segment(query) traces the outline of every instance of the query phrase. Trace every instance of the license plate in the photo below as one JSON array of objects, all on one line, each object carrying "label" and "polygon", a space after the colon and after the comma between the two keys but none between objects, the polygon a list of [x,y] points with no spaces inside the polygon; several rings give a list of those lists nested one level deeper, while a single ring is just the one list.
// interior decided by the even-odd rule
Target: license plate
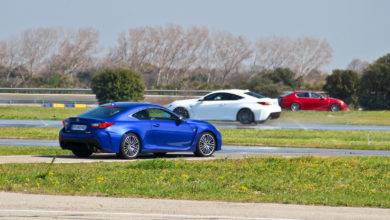
[{"label": "license plate", "polygon": [[85,125],[73,124],[71,128],[71,130],[82,131],[86,130],[87,126]]}]

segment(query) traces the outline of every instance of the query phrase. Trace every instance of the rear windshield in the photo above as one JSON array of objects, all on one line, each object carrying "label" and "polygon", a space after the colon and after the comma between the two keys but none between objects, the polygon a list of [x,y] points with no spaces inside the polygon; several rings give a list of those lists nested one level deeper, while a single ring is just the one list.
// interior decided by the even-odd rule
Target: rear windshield
[{"label": "rear windshield", "polygon": [[258,98],[266,98],[266,97],[257,93],[253,92],[246,92],[245,94]]},{"label": "rear windshield", "polygon": [[123,108],[113,107],[96,107],[81,114],[78,116],[100,117],[98,118],[108,118],[113,116],[127,109]]},{"label": "rear windshield", "polygon": [[283,95],[281,96],[288,96],[294,93],[295,92],[289,92]]}]

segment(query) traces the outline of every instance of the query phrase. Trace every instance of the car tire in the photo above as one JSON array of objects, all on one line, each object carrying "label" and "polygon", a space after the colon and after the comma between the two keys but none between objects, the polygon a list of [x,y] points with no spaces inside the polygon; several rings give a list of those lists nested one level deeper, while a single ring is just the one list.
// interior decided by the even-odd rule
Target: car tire
[{"label": "car tire", "polygon": [[76,149],[72,150],[73,154],[77,157],[82,158],[87,158],[92,155],[93,152],[91,150],[84,148],[86,149]]},{"label": "car tire", "polygon": [[300,105],[297,103],[292,103],[290,106],[290,110],[293,111],[299,111],[300,109]]},{"label": "car tire", "polygon": [[120,145],[119,153],[117,153],[117,157],[118,157],[122,159],[133,159],[137,157],[141,151],[141,142],[139,138],[136,134],[132,133],[127,133],[123,138]]},{"label": "car tire", "polygon": [[208,157],[212,155],[215,151],[217,146],[217,142],[215,136],[210,132],[203,132],[199,137],[199,138],[197,142],[196,151],[193,153],[197,156],[202,157]]},{"label": "car tire", "polygon": [[190,118],[189,113],[185,108],[181,107],[178,107],[173,110],[176,114],[183,116],[185,118],[189,118],[189,116]]},{"label": "car tire", "polygon": [[249,124],[253,122],[254,120],[254,116],[252,111],[248,109],[243,109],[239,111],[237,115],[237,119],[240,123],[245,124]]},{"label": "car tire", "polygon": [[331,105],[330,111],[335,112],[340,111],[341,108],[339,104],[335,103]]},{"label": "car tire", "polygon": [[165,156],[167,153],[165,152],[155,152],[157,153],[153,153],[155,157],[156,157],[160,158]]}]

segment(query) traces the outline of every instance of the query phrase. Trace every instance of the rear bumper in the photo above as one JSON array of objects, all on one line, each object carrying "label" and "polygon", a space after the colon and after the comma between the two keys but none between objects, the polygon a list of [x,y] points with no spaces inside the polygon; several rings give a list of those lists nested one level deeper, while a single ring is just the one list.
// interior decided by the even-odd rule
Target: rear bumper
[{"label": "rear bumper", "polygon": [[78,134],[63,132],[63,130],[61,130],[59,134],[59,143],[61,148],[64,149],[68,150],[87,149],[91,150],[93,152],[112,152],[112,148],[111,146],[110,139],[106,133],[90,134]]},{"label": "rear bumper", "polygon": [[99,142],[93,139],[87,139],[69,138],[65,138],[60,136],[59,141],[61,148],[65,150],[70,150],[87,149],[93,152],[102,152],[104,151],[102,147]]},{"label": "rear bumper", "polygon": [[259,112],[254,112],[255,114],[255,121],[264,121],[270,119],[276,119],[280,117],[281,107],[279,106],[270,106],[261,109],[257,111]]},{"label": "rear bumper", "polygon": [[281,112],[274,112],[270,114],[269,119],[278,119],[280,116]]}]

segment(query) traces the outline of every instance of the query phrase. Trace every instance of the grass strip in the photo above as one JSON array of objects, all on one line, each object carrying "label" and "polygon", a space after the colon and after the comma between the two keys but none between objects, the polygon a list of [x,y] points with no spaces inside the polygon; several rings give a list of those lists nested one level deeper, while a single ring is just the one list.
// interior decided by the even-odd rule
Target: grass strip
[{"label": "grass strip", "polygon": [[348,149],[373,150],[390,150],[390,131],[329,131],[307,130],[264,130],[242,129],[220,129],[223,139],[223,144],[226,145],[266,146],[289,147],[312,148]]},{"label": "grass strip", "polygon": [[43,147],[45,146],[39,147],[18,146],[0,146],[0,155],[69,155],[73,153],[71,151],[63,150],[59,147]]},{"label": "grass strip", "polygon": [[342,111],[338,112],[318,111],[298,111],[300,112],[283,111],[280,118],[274,122],[279,122],[279,121],[296,124],[305,123],[326,123],[331,124],[354,125],[375,125],[390,126],[390,111]]},{"label": "grass strip", "polygon": [[206,161],[189,161],[181,160],[177,161],[158,159],[139,161],[128,163],[101,163],[61,164],[0,164],[0,190],[9,191],[48,194],[84,195],[124,197],[142,197],[176,199],[213,200],[239,202],[265,202],[314,205],[349,206],[357,206],[390,208],[390,158],[386,157],[316,157],[274,158],[250,158],[237,160],[225,159]]},{"label": "grass strip", "polygon": [[[297,112],[283,111],[280,118],[276,121],[281,121],[291,123],[325,123],[338,124],[361,125],[390,125],[390,111],[343,111],[339,112],[317,111],[301,111]],[[79,109],[71,108],[47,108],[35,106],[11,106],[0,106],[0,119],[38,120],[62,120],[66,118],[75,116],[85,111],[90,108],[83,108]]]},{"label": "grass strip", "polygon": [[34,106],[15,106],[11,105],[9,106],[0,106],[0,119],[31,120],[61,120],[65,119],[69,117],[73,117],[91,108],[53,108]]},{"label": "grass strip", "polygon": [[5,139],[30,139],[47,140],[51,140],[58,139],[59,132],[61,128],[43,127],[0,127],[0,138]]}]

